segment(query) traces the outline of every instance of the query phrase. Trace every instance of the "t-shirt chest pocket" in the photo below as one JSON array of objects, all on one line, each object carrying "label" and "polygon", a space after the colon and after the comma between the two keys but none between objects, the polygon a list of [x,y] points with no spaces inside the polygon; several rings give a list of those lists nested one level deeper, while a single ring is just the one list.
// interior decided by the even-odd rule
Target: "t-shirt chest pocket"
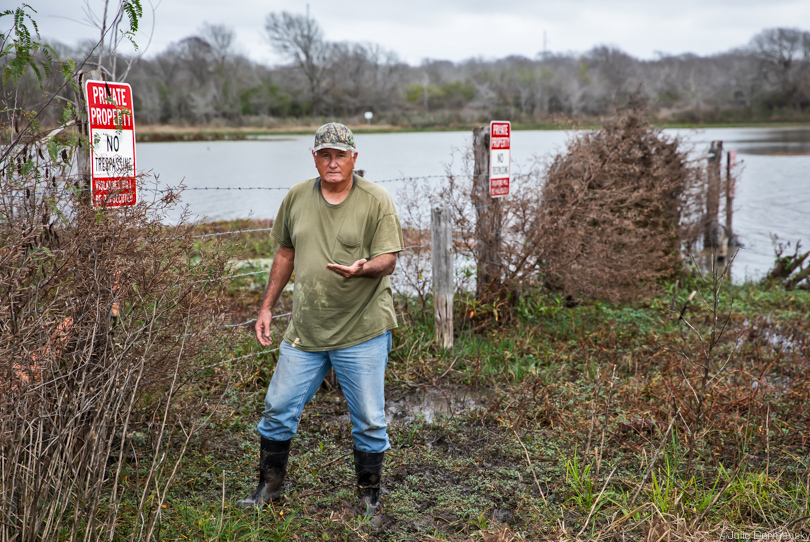
[{"label": "t-shirt chest pocket", "polygon": [[351,235],[339,234],[337,237],[333,252],[333,260],[340,265],[350,266],[356,261],[362,258],[362,247],[359,238]]}]

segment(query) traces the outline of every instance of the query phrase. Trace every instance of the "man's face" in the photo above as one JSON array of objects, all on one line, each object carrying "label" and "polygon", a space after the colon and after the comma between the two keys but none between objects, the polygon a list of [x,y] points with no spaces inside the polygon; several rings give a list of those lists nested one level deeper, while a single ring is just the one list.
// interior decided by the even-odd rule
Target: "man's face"
[{"label": "man's face", "polygon": [[317,151],[313,153],[316,168],[322,181],[328,183],[339,183],[351,180],[357,156],[356,152],[325,148]]}]

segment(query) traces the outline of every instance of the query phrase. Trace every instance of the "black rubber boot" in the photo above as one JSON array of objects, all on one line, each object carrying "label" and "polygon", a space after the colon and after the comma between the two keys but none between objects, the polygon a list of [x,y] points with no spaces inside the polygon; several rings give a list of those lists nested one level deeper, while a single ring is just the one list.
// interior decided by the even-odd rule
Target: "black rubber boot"
[{"label": "black rubber boot", "polygon": [[252,507],[261,508],[266,504],[280,496],[288,462],[291,440],[281,441],[272,441],[262,437],[258,487],[251,495],[237,503],[240,507],[247,508]]},{"label": "black rubber boot", "polygon": [[355,468],[357,476],[357,483],[362,503],[365,507],[364,517],[371,518],[376,512],[379,502],[379,498],[384,452],[376,453],[368,453],[359,451],[355,449],[354,454]]}]

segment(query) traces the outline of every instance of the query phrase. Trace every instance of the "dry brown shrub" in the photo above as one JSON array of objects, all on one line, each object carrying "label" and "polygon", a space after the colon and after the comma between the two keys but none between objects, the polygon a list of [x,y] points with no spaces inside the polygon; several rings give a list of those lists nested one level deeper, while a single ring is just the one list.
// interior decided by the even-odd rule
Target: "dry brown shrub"
[{"label": "dry brown shrub", "polygon": [[[182,382],[200,368],[216,346],[221,283],[218,278],[227,273],[228,253],[214,243],[192,257],[193,231],[180,225],[168,227],[162,223],[175,195],[144,191],[142,204],[126,209],[93,209],[84,190],[78,188],[74,158],[81,149],[65,143],[32,140],[8,151],[0,164],[0,436],[0,540],[102,539],[120,531],[119,511],[125,490],[134,510],[133,540],[150,539],[179,460],[164,461],[169,446],[182,453],[197,420],[178,415],[176,398]],[[124,484],[122,473],[128,458],[137,456],[153,460],[137,483]]]},{"label": "dry brown shrub", "polygon": [[541,205],[535,221],[547,277],[551,284],[562,289],[566,294],[609,300],[629,300],[650,293],[658,280],[675,276],[681,269],[681,244],[694,235],[697,214],[701,206],[698,195],[704,170],[691,164],[681,142],[649,124],[644,105],[637,104],[620,112],[616,118],[606,121],[600,130],[578,133],[569,143],[567,153],[556,155],[548,168]]},{"label": "dry brown shrub", "polygon": [[774,243],[775,257],[775,264],[764,279],[764,283],[779,284],[788,289],[810,289],[810,264],[806,263],[810,260],[810,251],[801,251],[801,241],[796,242],[793,254],[790,254],[791,243],[779,241],[777,236],[773,234],[772,239]]}]

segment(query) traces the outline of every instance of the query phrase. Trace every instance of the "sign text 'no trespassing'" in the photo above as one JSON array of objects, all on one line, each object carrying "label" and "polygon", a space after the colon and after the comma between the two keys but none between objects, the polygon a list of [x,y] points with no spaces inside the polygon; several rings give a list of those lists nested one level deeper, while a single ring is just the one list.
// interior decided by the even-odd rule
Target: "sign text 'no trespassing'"
[{"label": "sign text 'no trespassing'", "polygon": [[85,85],[85,89],[88,107],[89,137],[92,144],[91,157],[92,199],[94,206],[108,207],[131,206],[135,205],[138,199],[135,169],[135,135],[132,88],[127,84],[88,80]]}]

